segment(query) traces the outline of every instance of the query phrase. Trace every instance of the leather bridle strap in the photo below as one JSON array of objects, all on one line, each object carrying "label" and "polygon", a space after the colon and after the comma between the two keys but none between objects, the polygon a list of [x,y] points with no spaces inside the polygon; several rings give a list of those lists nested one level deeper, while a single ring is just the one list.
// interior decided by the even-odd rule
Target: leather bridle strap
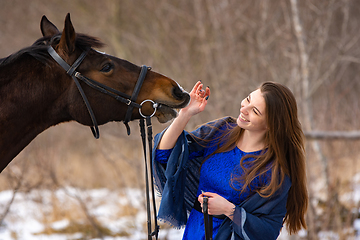
[{"label": "leather bridle strap", "polygon": [[71,66],[64,61],[50,45],[48,48],[48,52],[57,63],[66,70],[67,74],[71,76],[73,79],[87,107],[90,116],[94,126],[90,126],[92,132],[95,138],[98,139],[99,137],[99,131],[97,122],[95,116],[88,100],[81,86],[74,73],[78,73],[75,70],[81,63],[87,54],[87,51],[82,52],[82,53],[72,66]]},{"label": "leather bridle strap", "polygon": [[127,123],[130,121],[133,108],[135,107],[140,109],[141,105],[135,102],[139,93],[140,89],[145,78],[147,72],[150,68],[146,66],[142,66],[140,74],[133,93],[131,97],[128,95],[84,76],[80,73],[76,71],[77,68],[81,63],[87,54],[87,51],[84,51],[74,63],[72,66],[66,63],[57,53],[52,46],[48,46],[48,52],[53,59],[72,77],[85,103],[93,123],[93,126],[90,127],[92,131],[95,138],[98,139],[99,137],[99,131],[97,122],[95,116],[88,100],[78,80],[77,79],[81,80],[89,86],[103,93],[115,98],[117,100],[128,105],[128,109],[125,118],[124,123],[127,129],[128,136],[130,133],[130,129]]},{"label": "leather bridle strap", "polygon": [[[157,240],[158,238],[158,233],[160,228],[158,224],[156,207],[155,194],[153,179],[152,162],[152,133],[151,116],[146,116],[146,122],[148,137],[148,143],[150,163],[148,165],[147,160],[146,147],[146,142],[145,125],[143,117],[139,120],[140,130],[143,146],[144,151],[145,167],[146,198],[147,218],[148,240],[151,240],[154,235]],[[148,167],[149,165],[150,171],[151,186],[152,200],[152,207],[154,216],[154,231],[152,232],[151,214],[150,199],[149,179],[148,172]]]},{"label": "leather bridle strap", "polygon": [[[148,70],[152,69],[144,65],[141,68],[140,74],[139,76],[136,84],[131,97],[130,99],[133,103],[134,102],[136,101],[141,88],[144,80],[146,76]],[[134,107],[133,106],[129,106],[127,109],[126,115],[125,116],[124,123],[127,129],[127,134],[130,135],[130,128],[128,124],[128,123],[131,119],[132,112]]]}]

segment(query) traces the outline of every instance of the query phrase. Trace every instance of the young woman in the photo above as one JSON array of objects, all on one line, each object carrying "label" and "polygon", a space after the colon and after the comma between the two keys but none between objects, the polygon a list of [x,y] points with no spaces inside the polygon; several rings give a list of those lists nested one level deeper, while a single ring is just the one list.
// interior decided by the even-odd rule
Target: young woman
[{"label": "young woman", "polygon": [[191,133],[184,131],[186,125],[191,117],[203,111],[206,106],[210,93],[210,88],[203,89],[203,85],[199,80],[190,93],[191,100],[188,106],[180,111],[178,116],[169,127],[155,137],[154,156],[154,164],[155,182],[162,196],[158,217],[177,227],[186,225],[183,239],[205,239],[204,220],[201,210],[204,196],[208,197],[208,213],[213,216],[213,239],[276,239],[285,223],[290,234],[295,233],[306,226],[304,217],[308,202],[306,182],[303,134],[298,119],[296,101],[290,90],[281,84],[266,81],[257,89],[249,94],[241,103],[240,113],[237,119],[226,117],[203,125]]}]

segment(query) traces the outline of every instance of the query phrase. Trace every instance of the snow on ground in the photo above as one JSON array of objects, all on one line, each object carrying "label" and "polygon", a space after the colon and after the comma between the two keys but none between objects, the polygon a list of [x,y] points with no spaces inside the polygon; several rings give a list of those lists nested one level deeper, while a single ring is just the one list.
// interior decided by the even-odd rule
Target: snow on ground
[{"label": "snow on ground", "polygon": [[[124,231],[128,232],[131,236],[123,237],[105,237],[104,240],[121,239],[146,239],[146,213],[144,210],[142,192],[136,189],[127,189],[123,191],[111,191],[107,189],[101,189],[81,191],[74,188],[67,188],[65,189],[59,189],[53,192],[46,190],[35,190],[28,193],[17,193],[9,211],[0,228],[0,240],[11,240],[16,238],[20,240],[49,240],[80,239],[83,237],[81,233],[67,234],[53,234],[49,235],[43,234],[38,234],[45,230],[45,225],[44,220],[48,215],[48,226],[55,230],[59,230],[64,229],[72,223],[65,216],[61,219],[49,222],[54,217],[54,200],[56,203],[63,213],[67,208],[70,212],[74,206],[80,207],[78,199],[84,202],[89,210],[90,214],[95,217],[101,224],[109,229],[114,233]],[[11,190],[0,192],[0,215],[4,212],[14,193]],[[166,229],[160,231],[160,239],[167,239],[172,240],[181,239],[182,231]],[[121,211],[125,211],[129,214],[121,217]],[[79,214],[72,214],[75,218]],[[128,209],[136,209],[130,211]]]},{"label": "snow on ground", "polygon": [[[50,227],[55,230],[59,230],[64,229],[70,226],[74,220],[81,222],[87,221],[80,204],[79,199],[84,203],[90,214],[96,218],[98,222],[109,229],[114,233],[128,232],[128,236],[104,237],[103,240],[120,240],[133,239],[137,240],[146,239],[146,215],[143,192],[137,189],[129,189],[114,191],[106,189],[82,190],[71,188],[65,188],[52,191],[48,190],[34,190],[28,193],[17,193],[6,217],[0,226],[0,240],[69,240],[84,239],[83,233],[61,234],[39,234]],[[167,229],[161,228],[159,239],[168,240],[180,240],[182,236],[183,230]],[[351,199],[354,201],[360,201],[360,173],[355,178],[353,192],[343,195],[341,199],[344,201]],[[0,192],[0,216],[3,214],[13,195],[11,190]],[[334,232],[321,232],[318,237],[322,240],[336,240],[340,238]],[[278,240],[284,240],[289,239],[287,232],[284,228]],[[306,231],[301,231],[298,236],[306,237]],[[360,240],[360,237],[351,239]]]},{"label": "snow on ground", "polygon": [[353,182],[352,180],[353,186],[352,184],[353,191],[350,192],[341,196],[340,200],[344,202],[352,201],[356,203],[359,202],[360,202],[360,173],[357,173],[353,178]]}]

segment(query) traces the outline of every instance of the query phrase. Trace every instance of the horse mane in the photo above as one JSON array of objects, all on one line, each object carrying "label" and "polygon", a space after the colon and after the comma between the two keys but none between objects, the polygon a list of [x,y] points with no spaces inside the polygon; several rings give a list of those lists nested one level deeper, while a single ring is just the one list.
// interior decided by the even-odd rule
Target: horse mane
[{"label": "horse mane", "polygon": [[[50,56],[47,51],[48,46],[52,44],[57,44],[60,40],[62,34],[58,34],[51,37],[43,37],[37,40],[35,43],[28,47],[22,49],[17,52],[12,54],[7,57],[0,59],[0,67],[3,67],[7,65],[12,63],[24,55],[29,55],[42,62],[46,64],[50,58]],[[75,43],[76,47],[84,50],[90,48],[100,48],[105,45],[97,38],[84,34],[76,34],[76,41]]]}]

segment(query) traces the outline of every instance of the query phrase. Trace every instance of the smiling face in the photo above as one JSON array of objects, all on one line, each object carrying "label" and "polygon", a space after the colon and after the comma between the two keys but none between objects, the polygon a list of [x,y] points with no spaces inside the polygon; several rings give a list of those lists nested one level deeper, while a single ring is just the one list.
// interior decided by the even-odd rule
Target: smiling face
[{"label": "smiling face", "polygon": [[241,103],[240,115],[237,120],[237,124],[242,128],[251,132],[265,133],[267,129],[266,118],[266,105],[265,100],[259,88],[251,93]]}]

